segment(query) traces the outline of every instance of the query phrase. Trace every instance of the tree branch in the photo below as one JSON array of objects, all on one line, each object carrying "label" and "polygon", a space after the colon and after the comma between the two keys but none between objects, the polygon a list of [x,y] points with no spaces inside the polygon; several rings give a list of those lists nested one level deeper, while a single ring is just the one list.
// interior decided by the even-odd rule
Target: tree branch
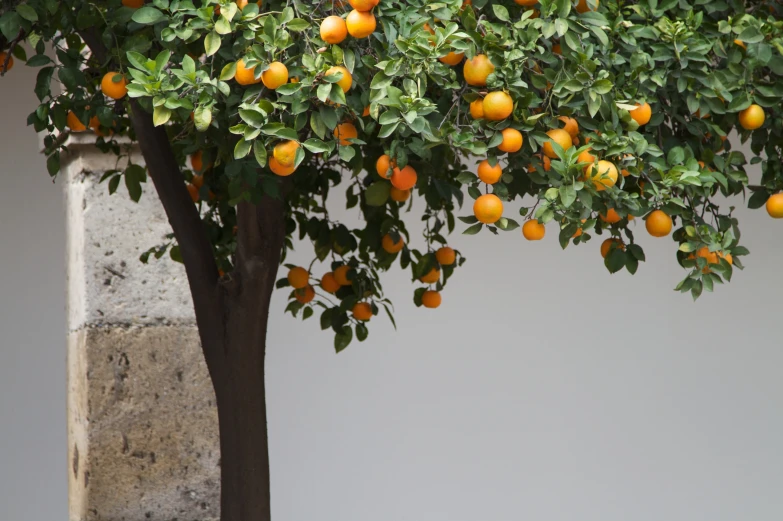
[{"label": "tree branch", "polygon": [[218,270],[211,245],[197,209],[189,195],[164,127],[155,127],[151,116],[135,100],[131,100],[130,117],[147,167],[178,243],[187,274],[204,352],[212,373],[222,359],[223,327],[223,315],[220,291],[218,287]]}]

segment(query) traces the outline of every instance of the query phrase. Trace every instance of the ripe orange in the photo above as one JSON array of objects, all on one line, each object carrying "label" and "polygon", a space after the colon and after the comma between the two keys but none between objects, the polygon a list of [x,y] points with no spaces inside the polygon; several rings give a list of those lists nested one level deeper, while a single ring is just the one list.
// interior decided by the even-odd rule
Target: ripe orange
[{"label": "ripe orange", "polygon": [[342,66],[333,66],[326,71],[325,75],[328,76],[333,74],[342,73],[343,75],[341,79],[336,83],[340,86],[344,93],[348,92],[352,85],[352,76],[348,70],[348,69]]},{"label": "ripe orange", "polygon": [[493,121],[503,120],[511,115],[513,111],[513,100],[508,94],[502,91],[494,91],[486,95],[483,100],[483,112],[486,119]]},{"label": "ripe orange", "polygon": [[594,164],[590,165],[586,172],[586,176],[587,180],[591,180],[597,191],[602,191],[609,187],[614,186],[618,178],[618,172],[614,164],[608,161],[601,160]]},{"label": "ripe orange", "polygon": [[368,104],[364,109],[362,115],[362,117],[365,117],[370,115],[370,107]]},{"label": "ripe orange", "polygon": [[524,237],[528,240],[533,241],[541,240],[545,235],[545,226],[537,220],[533,219],[525,222],[522,227],[522,233]]},{"label": "ripe orange", "polygon": [[246,68],[242,59],[239,59],[236,63],[236,70],[234,78],[238,84],[243,85],[247,85],[256,84],[261,82],[261,78],[256,79],[254,76],[255,66],[250,68]]},{"label": "ripe orange", "polygon": [[362,321],[369,321],[373,315],[371,305],[365,302],[356,303],[352,309],[352,313],[355,319]]},{"label": "ripe orange", "polygon": [[347,286],[352,284],[348,277],[349,272],[353,271],[351,267],[347,265],[342,265],[335,269],[333,273],[334,277],[338,284],[342,286]]},{"label": "ripe orange", "polygon": [[745,50],[746,50],[746,46],[744,42],[742,40],[736,39],[732,41],[734,42],[733,43],[738,46]]},{"label": "ripe orange", "polygon": [[309,281],[309,275],[308,271],[304,268],[300,267],[294,267],[289,270],[287,275],[287,279],[291,286],[295,289],[299,289],[303,288],[308,285]]},{"label": "ripe orange", "polygon": [[410,196],[411,192],[410,190],[401,190],[393,186],[392,186],[390,190],[390,197],[393,201],[398,202],[403,202],[407,200]]},{"label": "ripe orange", "polygon": [[620,216],[614,208],[609,208],[606,214],[599,214],[599,218],[603,221],[609,224],[615,224],[621,220]]},{"label": "ripe orange", "polygon": [[614,249],[619,248],[622,250],[625,250],[625,246],[621,240],[616,238],[610,238],[603,241],[600,247],[600,252],[602,257],[606,259],[607,255]]},{"label": "ripe orange", "polygon": [[370,11],[379,4],[379,0],[349,0],[350,5],[356,10],[362,12]]},{"label": "ripe orange", "polygon": [[578,122],[573,118],[565,116],[561,116],[557,118],[564,123],[563,129],[571,136],[572,140],[578,136],[579,130]]},{"label": "ripe orange", "polygon": [[349,139],[354,139],[358,137],[358,133],[356,128],[351,122],[345,122],[338,125],[335,128],[333,132],[334,137],[339,141],[340,145],[345,146],[351,146]]},{"label": "ripe orange", "polygon": [[261,74],[261,80],[266,88],[274,90],[288,82],[289,75],[287,67],[283,63],[276,61],[269,64],[269,68]]},{"label": "ripe orange", "polygon": [[454,264],[456,260],[456,254],[454,250],[447,246],[439,248],[436,252],[436,259],[441,266],[446,266]]},{"label": "ripe orange", "polygon": [[699,257],[706,259],[707,265],[702,269],[702,273],[709,273],[712,271],[708,264],[716,264],[720,263],[719,258],[725,258],[730,264],[734,264],[730,254],[723,255],[723,252],[710,252],[708,246],[704,246],[697,250],[694,256],[693,252],[686,257],[690,260],[693,260]]},{"label": "ripe orange", "polygon": [[382,239],[382,247],[384,251],[391,254],[395,254],[402,250],[404,243],[402,236],[398,236],[398,240],[396,244],[390,234],[386,234]]},{"label": "ripe orange", "polygon": [[273,150],[273,158],[276,159],[279,164],[285,167],[290,167],[294,165],[296,156],[297,149],[299,148],[299,143],[292,140],[281,142],[276,145]]},{"label": "ripe orange", "polygon": [[123,98],[127,93],[127,87],[126,89],[127,82],[123,76],[116,84],[112,79],[120,73],[115,72],[108,72],[103,77],[101,83],[101,89],[104,95],[116,100]]},{"label": "ripe orange", "polygon": [[761,127],[765,120],[765,114],[763,109],[759,105],[753,104],[739,113],[739,122],[742,127],[747,130],[753,130]]},{"label": "ripe orange", "polygon": [[629,112],[632,119],[641,126],[646,124],[650,121],[651,117],[651,108],[649,103],[645,102]]},{"label": "ripe orange", "polygon": [[558,157],[552,145],[552,141],[558,144],[564,149],[569,149],[572,145],[571,135],[563,129],[554,129],[547,132],[547,136],[550,138],[543,146],[543,152],[548,158],[554,159]]},{"label": "ripe orange", "polygon": [[203,167],[202,155],[202,151],[198,150],[190,156],[191,165],[193,170],[197,172],[202,171]]},{"label": "ripe orange", "polygon": [[466,61],[463,67],[463,75],[467,84],[474,86],[486,86],[487,82],[487,77],[493,72],[495,68],[486,55],[482,54],[476,54],[473,58]]},{"label": "ripe orange", "polygon": [[473,209],[475,217],[481,222],[485,224],[492,224],[499,220],[502,215],[503,209],[503,204],[499,197],[493,194],[485,194],[478,197],[474,202]]},{"label": "ripe orange", "polygon": [[191,198],[194,203],[199,201],[199,190],[193,184],[189,183],[187,183],[186,187]]},{"label": "ripe orange", "polygon": [[401,169],[394,166],[392,175],[390,179],[393,186],[400,190],[409,190],[415,186],[417,181],[417,172],[409,165],[407,165]]},{"label": "ripe orange", "polygon": [[315,296],[315,292],[313,287],[309,284],[303,288],[295,290],[295,299],[299,302],[303,304],[307,304],[313,300]]},{"label": "ripe orange", "polygon": [[81,132],[85,131],[87,127],[81,122],[73,111],[69,111],[66,122],[69,129],[73,132]]},{"label": "ripe orange", "polygon": [[[592,164],[592,163],[596,162],[598,158],[590,153],[590,147],[588,149],[582,152],[578,155],[577,160],[580,163],[588,162]],[[590,165],[586,165],[583,170],[587,171],[590,167]]]},{"label": "ripe orange", "polygon": [[[590,9],[586,2],[586,0],[580,0],[575,8],[577,12],[581,14],[586,12]],[[599,1],[600,0],[596,0],[596,8],[598,7]]]},{"label": "ripe orange", "polygon": [[483,160],[478,166],[478,170],[477,171],[479,179],[483,182],[489,184],[494,184],[498,182],[502,176],[503,172],[499,163],[492,167],[487,160]]},{"label": "ripe orange", "polygon": [[661,210],[655,210],[647,216],[645,225],[648,232],[651,235],[655,237],[662,237],[666,236],[671,232],[672,226],[672,221],[671,217]]},{"label": "ripe orange", "polygon": [[777,193],[769,197],[766,203],[765,207],[767,212],[770,217],[777,219],[783,218],[783,193]]},{"label": "ripe orange", "polygon": [[[579,226],[572,236],[572,238],[575,238],[580,236],[583,234],[583,230],[581,226],[580,228]],[[584,224],[586,221],[586,219],[581,219],[581,222]]]},{"label": "ripe orange", "polygon": [[440,278],[440,270],[434,267],[428,272],[428,273],[421,277],[420,276],[420,281],[428,284],[437,283]]},{"label": "ripe orange", "polygon": [[198,189],[199,189],[203,186],[204,180],[204,179],[203,175],[194,175],[192,178],[191,183]]},{"label": "ripe orange", "polygon": [[367,37],[375,31],[376,27],[376,20],[374,15],[370,12],[364,12],[356,10],[352,10],[346,18],[346,22],[348,33],[355,38],[362,38]]},{"label": "ripe orange", "polygon": [[271,156],[268,161],[268,165],[271,171],[277,175],[283,177],[289,176],[295,171],[295,167],[293,165],[289,166],[285,166],[279,163],[277,159]]},{"label": "ripe orange", "polygon": [[498,149],[504,152],[511,153],[519,151],[523,144],[523,136],[518,130],[511,128],[507,128],[502,131],[503,140],[499,146],[498,144]]},{"label": "ripe orange", "polygon": [[421,301],[423,306],[427,308],[436,308],[440,306],[441,302],[441,296],[439,292],[432,290],[427,290],[422,294]]},{"label": "ripe orange", "polygon": [[464,57],[464,53],[449,52],[448,54],[444,56],[439,58],[439,61],[450,66],[454,66],[460,63]]},{"label": "ripe orange", "polygon": [[533,6],[538,3],[538,0],[514,0],[516,4],[527,7]]},{"label": "ripe orange", "polygon": [[473,119],[482,119],[484,116],[483,99],[480,98],[470,103],[470,114]]},{"label": "ripe orange", "polygon": [[[0,51],[0,72],[2,72],[2,69],[8,56],[6,52],[4,52]],[[13,68],[14,64],[14,57],[13,59],[12,55],[8,61],[7,68],[4,72],[8,72]]]},{"label": "ripe orange", "polygon": [[144,0],[122,0],[122,2],[121,2],[123,6],[135,9],[142,7],[144,4]]},{"label": "ripe orange", "polygon": [[381,178],[386,179],[391,178],[391,173],[392,163],[390,156],[383,154],[378,159],[376,162],[376,171]]},{"label": "ripe orange", "polygon": [[[557,55],[562,55],[562,49],[560,44],[558,43],[557,43],[552,46],[552,52]],[[548,82],[547,89],[547,91],[550,87],[550,84]]]},{"label": "ripe orange", "polygon": [[321,286],[323,290],[333,294],[340,289],[341,285],[337,281],[333,273],[332,272],[328,272],[323,275],[321,282]]},{"label": "ripe orange", "polygon": [[322,40],[329,44],[340,44],[347,36],[347,29],[345,21],[339,16],[332,15],[323,20],[320,26],[320,35]]},{"label": "ripe orange", "polygon": [[[241,11],[249,4],[249,0],[235,0],[235,3],[240,11]],[[262,5],[262,0],[259,0],[255,3],[257,4],[260,9]],[[219,14],[218,7],[220,6],[216,7],[216,14]]]}]

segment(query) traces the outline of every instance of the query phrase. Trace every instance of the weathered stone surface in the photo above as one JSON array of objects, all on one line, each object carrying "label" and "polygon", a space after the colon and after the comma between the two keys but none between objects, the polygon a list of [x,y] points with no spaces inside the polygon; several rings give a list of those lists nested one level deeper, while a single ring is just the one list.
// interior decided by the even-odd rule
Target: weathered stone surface
[{"label": "weathered stone surface", "polygon": [[212,389],[200,350],[195,326],[176,326],[87,328],[69,333],[69,461],[70,521],[127,521],[158,520],[201,521],[217,519],[219,510],[219,457],[216,413]]}]

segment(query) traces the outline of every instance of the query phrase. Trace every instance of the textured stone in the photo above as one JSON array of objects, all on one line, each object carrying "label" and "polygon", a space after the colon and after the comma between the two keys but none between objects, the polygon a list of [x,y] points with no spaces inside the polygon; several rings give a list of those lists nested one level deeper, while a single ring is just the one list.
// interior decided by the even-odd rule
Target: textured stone
[{"label": "textured stone", "polygon": [[211,386],[199,347],[196,328],[192,326],[145,326],[141,327],[88,328],[69,333],[69,484],[71,521],[113,521],[170,520],[189,521],[217,519],[219,508],[219,457],[216,413]]}]

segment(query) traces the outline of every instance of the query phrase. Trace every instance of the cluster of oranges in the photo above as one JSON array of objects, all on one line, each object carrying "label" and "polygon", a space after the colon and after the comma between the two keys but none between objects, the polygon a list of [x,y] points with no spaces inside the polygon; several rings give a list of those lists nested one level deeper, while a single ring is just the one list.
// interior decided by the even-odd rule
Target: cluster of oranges
[{"label": "cluster of oranges", "polygon": [[418,178],[417,172],[410,164],[402,168],[398,167],[396,161],[386,154],[382,154],[376,161],[376,173],[383,179],[388,179],[391,184],[390,196],[394,202],[403,202],[409,198],[411,189],[416,185]]},{"label": "cluster of oranges", "polygon": [[[304,267],[294,267],[289,270],[287,277],[288,282],[294,290],[294,297],[299,303],[306,304],[312,301],[315,297],[315,289],[310,281],[310,274]],[[353,269],[347,265],[341,265],[332,272],[325,273],[318,284],[327,293],[334,294],[343,287],[352,285],[349,275]],[[362,322],[371,320],[373,313],[372,305],[369,302],[361,301],[355,304],[352,309],[352,314],[355,319]]]},{"label": "cluster of oranges", "polygon": [[377,25],[375,17],[372,11],[374,7],[378,5],[379,0],[348,0],[353,9],[344,20],[342,17],[334,15],[329,16],[323,20],[320,26],[320,35],[322,40],[329,44],[340,44],[349,34],[355,38],[365,38],[370,36],[375,30]]}]

